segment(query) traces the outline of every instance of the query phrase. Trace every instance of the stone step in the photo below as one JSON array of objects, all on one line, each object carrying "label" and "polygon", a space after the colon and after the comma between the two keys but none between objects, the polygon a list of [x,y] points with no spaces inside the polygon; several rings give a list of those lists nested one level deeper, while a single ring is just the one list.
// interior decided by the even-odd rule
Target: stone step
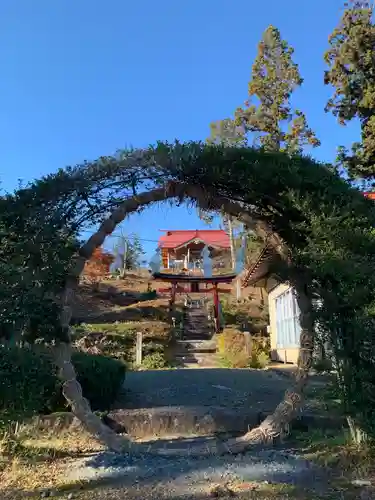
[{"label": "stone step", "polygon": [[209,354],[201,353],[189,353],[186,355],[179,355],[181,356],[176,355],[175,358],[179,363],[184,365],[186,364],[190,365],[194,364],[199,366],[212,367],[217,366],[217,356],[213,353]]},{"label": "stone step", "polygon": [[184,327],[185,331],[190,331],[188,330],[195,331],[207,331],[209,330],[208,326],[203,325],[199,325],[185,324]]},{"label": "stone step", "polygon": [[205,328],[201,326],[199,327],[195,327],[191,325],[185,325],[184,332],[189,333],[199,333],[207,335],[210,333],[210,329],[209,328]]},{"label": "stone step", "polygon": [[207,319],[195,319],[189,318],[183,322],[186,324],[199,324],[208,325],[209,323]]},{"label": "stone step", "polygon": [[187,350],[191,350],[199,352],[205,352],[207,351],[212,352],[216,352],[216,341],[211,339],[193,340],[186,339],[184,340],[179,340],[176,342],[177,346],[183,349]]},{"label": "stone step", "polygon": [[206,340],[204,341],[210,340],[211,336],[212,335],[204,335],[197,333],[191,333],[188,335],[185,333],[182,338],[181,340],[187,340],[191,342],[199,341],[202,340]]},{"label": "stone step", "polygon": [[184,321],[190,322],[194,322],[194,323],[198,322],[207,324],[208,322],[208,318],[206,317],[189,317]]},{"label": "stone step", "polygon": [[197,347],[193,348],[189,347],[185,347],[184,345],[177,345],[174,352],[176,357],[177,356],[184,356],[192,354],[216,354],[217,350],[216,351],[216,346],[207,348],[203,347]]},{"label": "stone step", "polygon": [[210,332],[208,331],[188,330],[188,331],[185,330],[183,337],[184,340],[209,340],[211,337]]},{"label": "stone step", "polygon": [[[184,330],[182,338],[186,342],[194,343],[195,342],[209,342],[212,337],[212,330],[206,310],[201,308],[186,308],[184,316]],[[216,345],[212,346],[212,345],[208,348],[197,344],[196,345],[192,345],[188,348],[182,345],[178,347],[179,351],[181,347],[181,355],[185,351],[189,351],[204,354],[204,353],[213,354],[216,352]]]},{"label": "stone step", "polygon": [[204,312],[200,311],[196,312],[191,312],[184,315],[186,319],[187,318],[208,318],[208,314]]},{"label": "stone step", "polygon": [[209,327],[209,323],[208,322],[198,321],[186,321],[185,323],[184,321],[184,326],[199,327],[207,328]]},{"label": "stone step", "polygon": [[208,327],[209,324],[208,321],[193,321],[189,320],[184,322],[185,325],[192,325],[196,326],[197,325],[201,325],[207,327]]}]

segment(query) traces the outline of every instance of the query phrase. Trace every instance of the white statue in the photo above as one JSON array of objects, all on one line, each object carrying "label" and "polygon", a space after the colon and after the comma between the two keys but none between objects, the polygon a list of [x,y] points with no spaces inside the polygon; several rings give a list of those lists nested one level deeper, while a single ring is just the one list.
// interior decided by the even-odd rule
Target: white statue
[{"label": "white statue", "polygon": [[212,261],[211,259],[209,250],[207,246],[205,246],[202,251],[203,269],[204,277],[212,277]]},{"label": "white statue", "polygon": [[241,247],[237,250],[236,255],[236,266],[235,270],[236,274],[240,274],[244,268],[245,264],[246,241],[245,237],[244,236],[242,239]]},{"label": "white statue", "polygon": [[149,264],[149,266],[153,274],[158,273],[160,272],[161,266],[161,255],[159,247],[156,251]]}]

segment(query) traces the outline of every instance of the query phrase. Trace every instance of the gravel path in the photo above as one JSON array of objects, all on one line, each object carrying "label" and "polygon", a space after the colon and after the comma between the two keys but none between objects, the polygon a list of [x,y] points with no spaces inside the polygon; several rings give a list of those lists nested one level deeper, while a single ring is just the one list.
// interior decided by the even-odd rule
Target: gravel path
[{"label": "gravel path", "polygon": [[180,369],[139,372],[129,372],[126,379],[123,396],[119,401],[117,408],[152,408],[164,406],[211,406],[235,409],[243,408],[260,411],[272,411],[279,402],[284,392],[290,382],[287,378],[270,371],[243,369],[245,370],[223,369]]},{"label": "gravel path", "polygon": [[[142,456],[117,455],[107,452],[101,453],[69,463],[66,478],[70,481],[89,481],[99,484],[103,481],[126,488],[136,487],[143,497],[152,498],[145,492],[158,490],[163,498],[199,498],[209,494],[213,485],[261,483],[278,484],[287,484],[315,491],[319,494],[325,490],[327,479],[325,471],[307,461],[295,451],[279,445],[277,449],[267,450],[254,450],[243,455],[208,456],[200,458],[186,456],[176,457],[163,457],[150,454]],[[283,393],[290,383],[290,378],[273,371],[217,369],[180,369],[128,373],[123,395],[118,402],[118,408],[153,408],[169,406],[181,407],[210,406],[237,410],[272,411],[280,401]],[[189,448],[197,442],[208,441],[215,438],[200,437],[169,440],[157,440],[150,446],[163,447],[163,443],[168,447]]]},{"label": "gravel path", "polygon": [[289,449],[260,451],[237,456],[207,457],[200,459],[194,458],[164,458],[152,456],[138,457],[121,456],[108,453],[101,453],[89,458],[83,459],[70,464],[67,472],[69,481],[85,481],[89,480],[100,483],[101,480],[110,481],[111,484],[120,484],[125,487],[137,484],[142,492],[142,488],[158,487],[170,495],[205,494],[212,485],[217,484],[249,483],[253,482],[275,484],[288,484],[318,491],[323,491],[327,482],[326,473],[305,460]]}]

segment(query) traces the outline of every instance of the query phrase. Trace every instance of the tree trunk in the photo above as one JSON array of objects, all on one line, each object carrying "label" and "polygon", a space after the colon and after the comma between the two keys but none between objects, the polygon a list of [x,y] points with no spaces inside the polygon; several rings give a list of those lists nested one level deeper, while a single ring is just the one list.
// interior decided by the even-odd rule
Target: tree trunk
[{"label": "tree trunk", "polygon": [[83,396],[81,387],[76,378],[76,373],[71,360],[71,345],[67,343],[58,343],[54,351],[55,355],[55,362],[59,370],[59,374],[60,378],[63,382],[63,395],[71,408],[72,413],[80,420],[86,430],[104,444],[111,450],[117,452],[123,452],[129,450],[131,443],[125,438],[116,434],[107,426],[102,421],[99,416],[93,413],[90,407],[88,400]]},{"label": "tree trunk", "polygon": [[293,386],[286,391],[283,401],[278,405],[273,414],[266,418],[259,427],[250,431],[239,439],[230,440],[226,443],[232,453],[242,451],[250,446],[271,443],[278,437],[285,435],[289,432],[289,424],[297,415],[303,404],[303,394],[312,364],[313,356],[314,334],[314,326],[312,316],[312,305],[311,301],[304,291],[302,283],[296,283],[297,289],[297,301],[301,312],[300,317],[301,330],[299,355],[297,363],[297,369]]},{"label": "tree trunk", "polygon": [[[60,321],[63,331],[68,332],[72,314],[72,306],[74,302],[75,291],[86,262],[92,255],[95,249],[102,245],[107,235],[111,234],[118,224],[123,221],[127,213],[133,212],[142,206],[174,196],[165,188],[161,188],[150,192],[143,193],[138,196],[125,201],[103,222],[99,228],[80,249],[72,264],[69,274],[66,280],[65,287],[62,297],[62,312]],[[108,427],[104,425],[99,417],[93,413],[88,402],[83,396],[81,387],[76,378],[75,370],[71,360],[71,347],[69,343],[59,342],[54,350],[56,364],[59,370],[59,375],[63,385],[63,394],[74,414],[88,431],[95,436],[112,451],[120,452],[130,448],[131,442],[125,438],[117,435]]]}]

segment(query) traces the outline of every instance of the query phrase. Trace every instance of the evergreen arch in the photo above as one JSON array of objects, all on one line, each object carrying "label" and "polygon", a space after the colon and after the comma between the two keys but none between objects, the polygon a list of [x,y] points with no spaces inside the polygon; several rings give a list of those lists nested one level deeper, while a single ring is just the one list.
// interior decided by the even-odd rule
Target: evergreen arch
[{"label": "evergreen arch", "polygon": [[[69,330],[75,289],[86,260],[125,217],[151,204],[169,200],[173,203],[191,203],[203,209],[220,210],[239,218],[271,243],[280,257],[278,274],[294,286],[301,312],[301,340],[297,374],[294,383],[272,415],[259,426],[242,437],[226,441],[220,449],[197,448],[189,453],[239,452],[252,445],[266,444],[283,433],[302,405],[304,388],[311,365],[314,335],[328,336],[333,345],[338,374],[348,415],[369,434],[374,435],[375,356],[374,320],[375,304],[375,208],[372,202],[338,176],[331,168],[305,157],[292,157],[279,153],[269,153],[249,148],[210,146],[200,143],[174,144],[160,143],[145,150],[127,151],[51,175],[1,200],[2,207],[0,223],[8,249],[29,255],[29,267],[39,274],[43,292],[36,300],[50,322],[33,320],[32,336],[54,341],[56,358],[64,384],[64,394],[74,412],[90,432],[95,434],[113,450],[119,451],[132,445],[110,431],[91,411],[88,403],[83,396],[70,360]],[[66,244],[83,226],[101,221],[99,229],[81,246]],[[15,295],[7,294],[7,314],[18,307],[25,324],[31,314]],[[60,257],[59,269],[51,262],[40,271],[44,262],[53,255]],[[30,240],[30,228],[39,228],[39,233]],[[315,298],[322,300],[320,308],[315,307]],[[7,323],[4,311],[0,318],[2,324]],[[23,236],[15,241],[15,230]],[[57,302],[50,297],[57,295],[62,299]],[[28,308],[34,299],[30,296]]]}]

